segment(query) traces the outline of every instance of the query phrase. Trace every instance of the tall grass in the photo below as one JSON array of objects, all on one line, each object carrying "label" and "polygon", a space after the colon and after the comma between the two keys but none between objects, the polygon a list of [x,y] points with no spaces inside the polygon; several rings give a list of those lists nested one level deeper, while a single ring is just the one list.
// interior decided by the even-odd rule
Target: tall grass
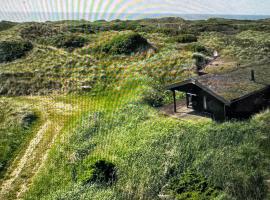
[{"label": "tall grass", "polygon": [[37,115],[34,110],[32,110],[28,105],[23,106],[19,102],[13,101],[10,99],[4,98],[0,98],[0,179],[4,177],[4,173],[13,160],[20,151],[20,150],[27,141],[28,139],[32,138],[34,126],[33,125],[37,123]]},{"label": "tall grass", "polygon": [[[86,116],[78,129],[74,129],[67,141],[52,152],[53,159],[36,180],[35,184],[27,194],[25,199],[37,199],[43,197],[43,199],[157,199],[163,188],[173,177],[180,177],[185,173],[190,170],[202,175],[212,185],[219,190],[219,198],[224,199],[263,199],[266,195],[267,190],[264,182],[268,168],[266,164],[268,160],[269,150],[261,147],[262,139],[269,144],[268,137],[269,120],[264,116],[269,116],[269,112],[262,115],[268,120],[264,121],[258,118],[253,119],[248,122],[229,122],[224,124],[183,122],[163,117],[147,106],[131,102],[115,113],[97,112],[90,113]],[[82,181],[93,163],[100,159],[104,159],[114,163],[117,167],[117,174],[118,180],[112,187],[103,187],[96,185],[83,185]]]}]

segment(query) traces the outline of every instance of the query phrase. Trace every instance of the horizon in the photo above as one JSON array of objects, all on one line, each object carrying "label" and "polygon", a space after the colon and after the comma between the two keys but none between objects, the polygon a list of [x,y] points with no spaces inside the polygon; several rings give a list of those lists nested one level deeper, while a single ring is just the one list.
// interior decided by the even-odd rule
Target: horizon
[{"label": "horizon", "polygon": [[[225,2],[222,0],[193,0],[191,4],[189,0],[168,0],[164,1],[160,0],[106,0],[108,1],[100,0],[64,0],[66,1],[58,0],[53,1],[51,0],[12,0],[8,1],[4,0],[0,0],[1,5],[0,10],[0,19],[8,20],[9,19],[17,21],[27,21],[29,20],[40,21],[70,19],[79,18],[93,21],[102,19],[111,20],[118,18],[123,19],[136,15],[140,18],[140,16],[151,15],[162,15],[160,16],[169,15],[190,15],[231,16],[270,16],[270,3],[265,0],[238,0],[240,1],[228,0]],[[19,15],[17,16],[9,16],[14,13]],[[58,16],[50,16],[47,14],[52,14],[52,13]]]},{"label": "horizon", "polygon": [[181,18],[185,20],[207,20],[211,18],[221,18],[230,20],[259,20],[270,19],[270,14],[266,15],[254,14],[255,15],[245,14],[214,14],[204,13],[200,14],[192,13],[182,13],[184,14],[178,13],[125,13],[103,12],[88,12],[84,13],[76,12],[53,12],[47,11],[41,12],[35,11],[27,13],[14,11],[10,11],[8,12],[0,13],[0,21],[25,22],[39,22],[52,21],[73,20],[77,20],[96,21],[101,20],[112,21],[118,19],[123,20],[137,20],[149,18],[154,19],[164,18],[168,17]]}]

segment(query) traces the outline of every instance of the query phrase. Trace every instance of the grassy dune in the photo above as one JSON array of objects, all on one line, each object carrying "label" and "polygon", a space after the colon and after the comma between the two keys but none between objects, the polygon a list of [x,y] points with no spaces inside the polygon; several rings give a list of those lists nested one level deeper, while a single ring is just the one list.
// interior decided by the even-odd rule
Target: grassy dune
[{"label": "grassy dune", "polygon": [[[171,119],[159,113],[155,106],[172,102],[171,96],[163,87],[169,83],[179,81],[195,75],[196,63],[193,59],[194,55],[200,53],[203,59],[208,60],[214,50],[219,51],[221,63],[208,71],[212,73],[223,73],[258,62],[262,63],[270,59],[268,20],[255,22],[212,19],[205,21],[187,21],[180,19],[169,19],[151,20],[102,22],[70,21],[38,23],[8,24],[4,23],[0,32],[1,41],[29,41],[33,45],[33,49],[9,62],[0,63],[0,94],[10,98],[0,97],[1,153],[0,160],[2,173],[1,188],[0,198],[9,200],[18,199],[105,199],[159,199],[159,195],[168,195],[174,199],[204,200],[208,199],[225,200],[260,200],[267,199],[267,181],[269,177],[269,135],[270,113],[266,111],[244,122],[234,121],[219,124],[214,122]],[[105,160],[116,165],[116,179],[111,186],[89,182],[93,173],[92,165],[101,160]],[[38,116],[37,120],[26,127],[23,118],[32,112]],[[138,40],[142,42],[143,47],[133,42]],[[256,70],[266,69],[268,65],[264,65]]]}]

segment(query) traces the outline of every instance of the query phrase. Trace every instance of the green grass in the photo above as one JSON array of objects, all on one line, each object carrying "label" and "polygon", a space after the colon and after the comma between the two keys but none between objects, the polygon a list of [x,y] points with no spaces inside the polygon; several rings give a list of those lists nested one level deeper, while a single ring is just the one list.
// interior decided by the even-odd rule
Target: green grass
[{"label": "green grass", "polygon": [[38,123],[37,120],[38,115],[35,110],[31,109],[30,105],[24,105],[18,101],[7,98],[0,98],[0,158],[0,179],[3,178],[4,174],[11,163],[18,154],[22,148],[26,145],[28,141],[33,135],[34,130]]},{"label": "green grass", "polygon": [[[7,199],[14,199],[17,189],[27,176],[31,184],[24,197],[26,199],[115,199],[159,199],[158,194],[168,194],[178,198],[203,199],[211,191],[220,199],[263,199],[266,195],[265,180],[269,178],[269,111],[263,113],[246,122],[227,122],[222,124],[206,121],[199,122],[175,120],[159,114],[155,109],[144,104],[141,99],[144,90],[154,87],[149,83],[154,83],[159,88],[169,83],[180,81],[195,75],[193,69],[194,63],[192,56],[194,52],[201,51],[210,55],[212,50],[218,50],[222,60],[244,64],[269,58],[268,32],[262,27],[269,22],[251,22],[223,20],[222,19],[190,22],[180,19],[167,18],[152,20],[142,20],[134,22],[107,22],[101,21],[92,23],[83,21],[48,22],[44,24],[18,24],[0,32],[1,40],[28,38],[33,43],[34,49],[22,57],[7,63],[0,64],[0,77],[1,93],[11,95],[52,95],[31,97],[14,97],[4,101],[12,104],[3,103],[3,110],[13,113],[13,109],[20,110],[21,104],[14,107],[12,101],[27,104],[33,103],[43,122],[48,119],[53,122],[36,150],[37,155],[42,155],[49,149],[49,154],[45,164],[31,182],[34,175],[32,166],[40,162],[40,158],[36,157],[23,170],[22,177],[15,183]],[[30,129],[26,131],[16,125],[17,115],[15,111],[15,117],[0,123],[3,127],[4,149],[13,149],[5,155],[17,155],[18,144],[27,143],[33,136]],[[95,162],[102,159],[107,160],[117,167],[117,182],[111,186],[89,185],[82,184]],[[61,32],[85,38],[88,43],[70,52],[44,43],[43,41]],[[156,49],[138,54],[126,54],[127,47],[131,30],[139,34]],[[180,35],[191,33],[198,37],[198,43],[180,44],[174,40]],[[105,44],[109,45],[108,53],[93,53],[93,49]],[[225,64],[215,69],[215,74],[237,68],[237,66],[230,67]],[[51,148],[49,144],[56,131],[58,136]],[[166,190],[166,185],[173,182],[178,179],[177,184]],[[182,193],[173,188],[188,186]],[[82,86],[90,87],[90,92],[83,91]],[[267,66],[263,65],[258,74],[262,74]],[[62,105],[73,107],[72,111],[63,108]],[[54,128],[58,126],[62,127],[58,133]],[[194,178],[188,179],[191,173]],[[166,102],[170,99],[165,95]],[[251,30],[246,30],[250,24]],[[206,185],[205,190],[200,189]],[[29,138],[25,136],[29,132]]]},{"label": "green grass", "polygon": [[[108,112],[106,108],[88,112],[82,119],[74,122],[75,127],[67,133],[66,139],[55,146],[51,151],[49,160],[26,195],[25,199],[54,199],[58,198],[67,199],[110,199],[158,199],[158,195],[171,178],[178,177],[189,170],[193,170],[200,174],[214,187],[219,188],[219,196],[226,196],[230,199],[234,198],[239,199],[262,199],[266,194],[266,188],[264,182],[269,172],[267,165],[269,154],[269,138],[268,130],[269,126],[269,111],[247,122],[235,122],[220,124],[205,122],[183,122],[160,116],[156,111],[149,107],[138,103],[130,104],[124,104],[120,110]],[[114,163],[117,168],[117,182],[112,187],[102,187],[93,185],[85,186],[81,182],[90,166],[98,159],[104,159]],[[107,105],[113,105],[115,101],[111,100],[107,101]],[[91,198],[87,196],[91,193]],[[99,101],[95,103],[99,105]]]}]

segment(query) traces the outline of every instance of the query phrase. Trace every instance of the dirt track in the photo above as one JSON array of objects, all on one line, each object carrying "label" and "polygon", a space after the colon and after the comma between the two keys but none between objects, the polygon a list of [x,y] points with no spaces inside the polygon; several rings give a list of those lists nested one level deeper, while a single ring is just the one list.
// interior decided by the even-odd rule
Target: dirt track
[{"label": "dirt track", "polygon": [[[31,183],[34,177],[37,173],[42,167],[47,159],[48,153],[56,138],[59,135],[64,123],[61,121],[70,114],[73,109],[71,105],[60,102],[56,102],[52,99],[45,98],[31,97],[27,97],[27,101],[31,101],[35,108],[41,111],[44,121],[37,130],[36,133],[26,148],[18,156],[11,165],[8,169],[5,177],[1,184],[0,195],[0,200],[13,199],[21,199]],[[58,120],[55,120],[55,116]]]}]

